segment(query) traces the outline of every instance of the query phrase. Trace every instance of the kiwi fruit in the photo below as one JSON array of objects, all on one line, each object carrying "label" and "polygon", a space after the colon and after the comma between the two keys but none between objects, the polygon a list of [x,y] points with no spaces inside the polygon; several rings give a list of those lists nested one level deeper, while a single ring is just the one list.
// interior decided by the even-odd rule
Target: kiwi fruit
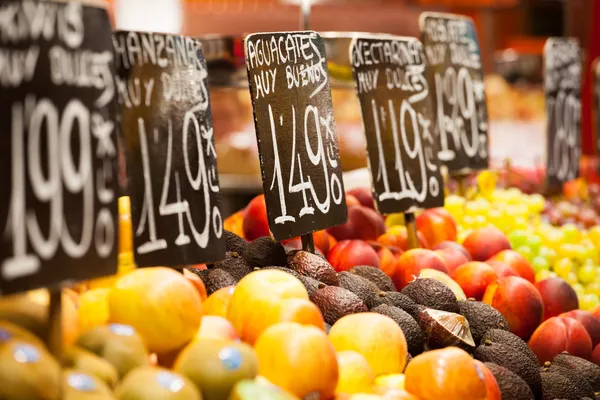
[{"label": "kiwi fruit", "polygon": [[595,392],[600,392],[600,366],[582,358],[571,355],[565,352],[559,354],[552,360],[552,364],[574,370],[579,375],[587,380]]},{"label": "kiwi fruit", "polygon": [[526,342],[516,335],[511,332],[500,329],[490,329],[482,336],[480,342],[488,341],[492,343],[501,344],[506,345],[520,352],[525,355],[530,359],[536,364],[540,363],[539,362],[537,357],[529,347]]},{"label": "kiwi fruit", "polygon": [[483,362],[492,362],[508,369],[520,376],[529,386],[537,399],[541,395],[542,391],[539,364],[530,359],[528,356],[513,348],[506,345],[494,343],[490,341],[484,341],[474,350],[474,357]]},{"label": "kiwi fruit", "polygon": [[235,252],[241,255],[248,245],[248,243],[246,240],[232,232],[225,229],[223,235],[225,242],[225,247],[227,252]]},{"label": "kiwi fruit", "polygon": [[337,320],[346,315],[368,311],[366,306],[362,300],[356,295],[348,290],[337,286],[327,286],[317,290],[310,296],[310,300],[318,306],[322,313],[326,323],[333,325]]},{"label": "kiwi fruit", "polygon": [[534,395],[530,388],[524,380],[518,375],[506,368],[493,363],[487,362],[483,364],[488,368],[495,378],[501,393],[501,400],[534,400]]},{"label": "kiwi fruit", "polygon": [[459,301],[460,313],[468,320],[470,327],[471,333],[475,342],[479,343],[484,334],[491,329],[509,330],[508,323],[501,313],[489,305],[480,301],[471,300]]},{"label": "kiwi fruit", "polygon": [[411,355],[415,356],[423,352],[424,344],[424,340],[423,333],[417,322],[407,313],[400,308],[385,304],[382,304],[370,310],[373,312],[388,316],[398,324],[402,330],[406,339],[408,347],[408,351]]},{"label": "kiwi fruit", "polygon": [[285,266],[287,262],[287,255],[284,246],[280,243],[268,236],[263,236],[247,244],[247,247],[240,253],[247,263],[252,267],[281,266]]},{"label": "kiwi fruit", "polygon": [[379,292],[379,289],[376,284],[358,275],[345,271],[338,273],[339,286],[345,289],[349,290],[358,296],[362,301],[366,303],[373,295]]},{"label": "kiwi fruit", "polygon": [[362,265],[360,266],[355,266],[350,269],[349,268],[349,272],[360,276],[376,284],[381,291],[388,292],[392,292],[397,291],[395,285],[391,279],[381,269],[370,266]]},{"label": "kiwi fruit", "polygon": [[459,313],[460,309],[455,294],[448,287],[437,280],[429,278],[418,278],[407,285],[401,292],[411,298],[415,303],[438,310],[454,313]]}]

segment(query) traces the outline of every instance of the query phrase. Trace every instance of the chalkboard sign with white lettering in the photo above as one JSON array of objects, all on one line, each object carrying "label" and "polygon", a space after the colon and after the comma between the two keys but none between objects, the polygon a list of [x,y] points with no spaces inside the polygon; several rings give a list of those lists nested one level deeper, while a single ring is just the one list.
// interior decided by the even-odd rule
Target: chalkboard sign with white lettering
[{"label": "chalkboard sign with white lettering", "polygon": [[218,261],[224,258],[223,223],[219,206],[219,187],[208,89],[206,64],[198,41],[188,37],[152,33],[122,32],[115,33],[113,38],[117,65],[117,83],[120,105],[120,132],[123,136],[127,156],[128,190],[131,197],[131,205],[136,263],[141,266],[165,265],[173,267]]},{"label": "chalkboard sign with white lettering", "polygon": [[68,3],[11,0],[0,2],[0,119],[0,231],[0,293],[12,293],[42,287],[56,287],[63,282],[88,279],[113,274],[117,271],[118,226],[117,211],[118,188],[117,179],[116,100],[114,77],[114,60],[111,42],[111,26],[105,9],[83,6],[77,2]]},{"label": "chalkboard sign with white lettering", "polygon": [[347,213],[329,81],[326,55],[322,38],[315,31],[253,34],[247,37],[245,43],[246,62],[253,106],[262,173],[270,229],[276,240],[284,240],[343,223],[347,220]]},{"label": "chalkboard sign with white lettering", "polygon": [[548,38],[544,48],[544,83],[547,118],[547,184],[549,188],[558,186],[579,176],[579,163],[581,152],[581,54],[578,40],[570,38]]},{"label": "chalkboard sign with white lettering", "polygon": [[435,134],[438,139],[439,151],[438,155],[440,162],[448,167],[449,172],[458,174],[488,167],[488,119],[482,67],[481,54],[474,23],[471,19],[460,15],[427,12],[422,14],[420,19],[421,39],[425,47],[429,73],[428,77],[435,105]]},{"label": "chalkboard sign with white lettering", "polygon": [[374,197],[377,208],[383,214],[414,211],[419,208],[430,208],[444,206],[443,180],[440,171],[437,148],[433,135],[432,117],[433,111],[428,83],[425,75],[426,61],[422,43],[418,39],[390,36],[355,38],[349,50],[365,130]]}]

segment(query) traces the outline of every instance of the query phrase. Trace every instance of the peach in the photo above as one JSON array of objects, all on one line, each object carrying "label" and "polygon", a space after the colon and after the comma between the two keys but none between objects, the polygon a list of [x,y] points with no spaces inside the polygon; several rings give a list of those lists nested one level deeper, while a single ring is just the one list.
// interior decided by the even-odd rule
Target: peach
[{"label": "peach", "polygon": [[360,265],[368,265],[379,268],[380,266],[380,261],[377,252],[368,244],[361,240],[344,240],[337,243],[331,250],[328,255],[328,260],[337,272],[346,271],[355,266]]},{"label": "peach", "polygon": [[397,266],[395,274],[392,278],[398,290],[403,289],[406,285],[414,280],[419,274],[422,269],[433,269],[441,271],[447,274],[448,270],[444,261],[441,257],[432,250],[422,249],[411,249],[402,254],[397,260]]},{"label": "peach", "polygon": [[515,271],[507,264],[503,262],[496,260],[489,260],[485,262],[495,270],[498,277],[499,278],[510,276],[519,276],[519,274]]},{"label": "peach", "polygon": [[370,240],[375,240],[386,231],[385,221],[382,216],[372,209],[362,206],[348,206],[348,219],[345,224],[332,227],[327,229],[328,233],[338,240],[349,240],[353,239]]},{"label": "peach", "polygon": [[354,196],[347,193],[346,194],[346,201],[347,207],[352,206],[360,206],[361,204],[358,199]]},{"label": "peach", "polygon": [[490,258],[489,261],[499,261],[503,262],[513,269],[519,276],[531,282],[531,283],[535,283],[535,272],[531,264],[519,253],[515,251],[508,249],[510,250],[504,250],[499,252],[495,255]]},{"label": "peach", "polygon": [[462,288],[467,298],[474,298],[477,300],[481,300],[488,286],[497,279],[497,275],[493,268],[487,264],[482,262],[473,261],[462,265],[454,270],[451,276]]},{"label": "peach", "polygon": [[543,302],[539,293],[533,284],[526,280],[520,277],[509,276],[499,279],[488,286],[483,297],[483,301],[495,308],[504,316],[509,325],[511,332],[520,337],[526,340],[530,336],[542,321],[543,313]]},{"label": "peach", "polygon": [[534,284],[542,297],[544,308],[543,321],[578,308],[578,298],[576,293],[568,283],[562,279],[558,278],[548,278]]},{"label": "peach", "polygon": [[373,197],[372,193],[371,188],[363,187],[357,187],[346,192],[346,193],[355,197],[359,201],[362,206],[370,208],[374,210],[375,208]]},{"label": "peach", "polygon": [[185,268],[183,270],[183,274],[186,279],[192,283],[198,292],[202,301],[204,302],[207,298],[207,293],[206,288],[204,283],[197,274],[194,273]]},{"label": "peach", "polygon": [[231,323],[225,318],[218,316],[204,316],[202,319],[202,323],[194,339],[214,339],[227,341],[238,340],[239,336]]},{"label": "peach", "polygon": [[422,233],[430,246],[434,246],[444,241],[455,241],[457,238],[457,226],[456,222],[450,213],[443,208],[435,208],[426,210],[416,218],[416,223],[418,231]]},{"label": "peach", "polygon": [[599,344],[594,347],[590,361],[600,366],[600,344]]},{"label": "peach", "polygon": [[380,261],[380,269],[387,275],[391,278],[394,276],[397,265],[396,257],[392,251],[388,248],[378,243],[373,241],[368,241],[369,245],[376,251]]},{"label": "peach", "polygon": [[485,227],[473,231],[467,236],[463,242],[463,245],[470,254],[474,261],[485,261],[492,257],[503,250],[511,249],[510,243],[507,237],[498,229],[494,227]]},{"label": "peach", "polygon": [[452,241],[443,241],[432,247],[432,250],[442,250],[448,248],[452,248],[461,251],[469,261],[473,261],[472,260],[470,253],[460,244],[456,242]]},{"label": "peach", "polygon": [[435,253],[439,255],[445,262],[447,267],[450,274],[452,274],[455,269],[462,265],[467,263],[471,261],[470,256],[467,257],[463,252],[457,249],[448,247],[443,249],[435,250]]},{"label": "peach", "polygon": [[552,361],[555,356],[565,351],[574,356],[580,357],[589,360],[592,355],[592,341],[584,326],[578,321],[572,318],[566,317],[552,317],[541,324],[535,331],[529,341],[529,346],[536,356],[542,365],[548,361]]},{"label": "peach", "polygon": [[594,347],[600,343],[600,321],[598,318],[588,311],[574,309],[574,310],[564,313],[559,316],[569,317],[577,320],[582,323],[589,335],[592,341],[592,347]]},{"label": "peach", "polygon": [[243,219],[243,228],[244,238],[250,241],[263,236],[269,236],[270,234],[265,199],[264,195],[259,195],[252,200],[248,205],[245,211]]},{"label": "peach", "polygon": [[500,389],[496,379],[493,374],[488,368],[485,364],[478,360],[475,360],[475,364],[481,372],[484,377],[484,380],[486,385],[486,389],[487,394],[486,395],[485,400],[501,400],[502,396],[501,395]]},{"label": "peach", "polygon": [[[388,246],[392,246],[404,251],[409,250],[408,241],[408,236],[406,227],[402,226],[396,226],[391,228],[385,233],[381,235],[377,238],[377,242],[383,245]],[[419,232],[417,232],[417,236],[420,248],[430,248],[426,240],[423,235]]]}]

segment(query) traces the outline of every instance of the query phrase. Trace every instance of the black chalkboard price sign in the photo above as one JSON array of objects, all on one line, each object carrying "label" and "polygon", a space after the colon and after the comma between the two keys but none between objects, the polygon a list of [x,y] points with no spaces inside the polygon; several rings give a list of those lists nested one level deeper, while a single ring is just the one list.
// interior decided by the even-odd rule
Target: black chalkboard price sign
[{"label": "black chalkboard price sign", "polygon": [[357,91],[360,102],[367,143],[370,170],[372,175],[374,197],[378,210],[384,214],[403,212],[412,212],[416,209],[438,207],[444,204],[443,180],[440,171],[437,146],[433,136],[432,115],[433,111],[428,83],[425,75],[426,63],[423,46],[419,39],[389,36],[354,38],[350,48],[350,57]]},{"label": "black chalkboard price sign", "polygon": [[6,294],[42,287],[58,287],[62,282],[87,279],[116,273],[117,268],[118,221],[117,214],[118,187],[117,182],[116,97],[110,22],[105,9],[83,6],[78,2],[10,1],[0,1],[0,125],[0,287],[0,293]]},{"label": "black chalkboard price sign", "polygon": [[253,106],[265,196],[271,232],[277,241],[306,234],[317,230],[344,223],[348,218],[343,184],[324,44],[322,39],[315,31],[252,34],[245,39],[246,64]]},{"label": "black chalkboard price sign", "polygon": [[206,64],[199,41],[188,37],[159,34],[120,31],[115,33],[113,38],[117,65],[117,83],[120,107],[120,132],[123,136],[127,159],[128,189],[131,199],[134,240],[134,252],[136,263],[141,266],[164,265],[174,267],[221,260],[224,256],[223,222],[219,206],[219,187],[208,89]]},{"label": "black chalkboard price sign", "polygon": [[580,47],[578,41],[572,38],[548,38],[544,48],[544,83],[547,118],[547,186],[554,187],[578,177],[579,173],[579,163],[581,152],[581,60]]},{"label": "black chalkboard price sign", "polygon": [[434,131],[439,143],[439,160],[448,167],[449,173],[458,174],[488,167],[488,119],[480,49],[474,23],[470,18],[458,15],[428,12],[421,14],[420,21],[421,37],[427,58],[429,83],[435,103],[435,126]]}]

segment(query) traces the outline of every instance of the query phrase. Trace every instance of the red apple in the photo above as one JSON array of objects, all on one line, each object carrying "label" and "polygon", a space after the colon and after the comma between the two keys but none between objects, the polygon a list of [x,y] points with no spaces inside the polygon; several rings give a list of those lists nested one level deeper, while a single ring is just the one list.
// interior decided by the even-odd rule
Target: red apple
[{"label": "red apple", "polygon": [[380,261],[377,252],[368,244],[361,240],[344,240],[339,242],[332,248],[328,254],[328,260],[337,272],[346,271],[355,266],[360,265],[368,265],[379,268],[380,266]]},{"label": "red apple", "polygon": [[503,262],[513,269],[519,276],[531,282],[531,283],[535,283],[535,271],[529,262],[519,253],[515,251],[511,250],[503,250],[498,253],[489,259],[491,260]]},{"label": "red apple", "polygon": [[409,283],[416,279],[419,275],[422,269],[433,269],[441,271],[447,274],[448,270],[444,261],[440,256],[433,251],[425,249],[412,249],[403,253],[397,260],[397,267],[394,275],[393,280],[398,290],[402,289]]},{"label": "red apple", "polygon": [[462,265],[454,270],[451,276],[462,288],[467,298],[473,298],[477,300],[481,300],[488,286],[497,279],[496,271],[486,263],[473,261]]},{"label": "red apple", "polygon": [[500,261],[494,260],[489,260],[485,263],[489,265],[496,271],[496,273],[499,279],[500,278],[508,276],[518,276],[520,275],[509,266],[505,263]]},{"label": "red apple", "polygon": [[529,346],[536,355],[541,365],[548,361],[552,361],[555,356],[565,351],[574,356],[580,357],[589,360],[592,355],[592,344],[591,339],[584,326],[578,321],[572,318],[566,317],[552,317],[541,324],[535,331],[529,341]]},{"label": "red apple", "polygon": [[251,241],[260,237],[270,235],[266,205],[264,195],[259,195],[252,200],[247,207],[243,219],[243,230],[245,239]]},{"label": "red apple", "polygon": [[590,336],[592,343],[592,347],[594,347],[600,343],[600,320],[588,311],[573,309],[573,310],[562,314],[559,316],[564,316],[572,318],[577,320],[583,325]]},{"label": "red apple", "polygon": [[457,226],[456,222],[450,213],[443,208],[435,208],[426,210],[416,218],[416,223],[418,231],[422,233],[430,246],[434,246],[444,241],[455,241],[457,238]]},{"label": "red apple", "polygon": [[450,276],[454,270],[460,266],[469,262],[470,260],[470,256],[467,258],[463,252],[457,249],[453,248],[445,248],[443,249],[435,250],[435,253],[439,255],[446,263]]},{"label": "red apple", "polygon": [[542,298],[544,305],[544,313],[543,319],[544,321],[550,318],[578,308],[578,298],[576,293],[568,283],[562,279],[558,278],[547,278],[535,284]]},{"label": "red apple", "polygon": [[485,261],[492,257],[503,250],[511,249],[510,243],[507,237],[498,229],[494,227],[486,227],[472,231],[464,240],[463,245],[470,254],[474,261]]},{"label": "red apple", "polygon": [[342,225],[332,227],[327,229],[328,233],[338,240],[351,240],[355,239],[368,240],[376,240],[380,235],[384,233],[386,229],[385,222],[382,216],[372,209],[362,206],[350,206],[348,209],[348,219],[346,223]]},{"label": "red apple", "polygon": [[202,320],[200,328],[196,335],[196,339],[216,339],[228,341],[233,340],[238,340],[239,336],[234,327],[228,320],[222,317],[208,315],[202,317]]}]

